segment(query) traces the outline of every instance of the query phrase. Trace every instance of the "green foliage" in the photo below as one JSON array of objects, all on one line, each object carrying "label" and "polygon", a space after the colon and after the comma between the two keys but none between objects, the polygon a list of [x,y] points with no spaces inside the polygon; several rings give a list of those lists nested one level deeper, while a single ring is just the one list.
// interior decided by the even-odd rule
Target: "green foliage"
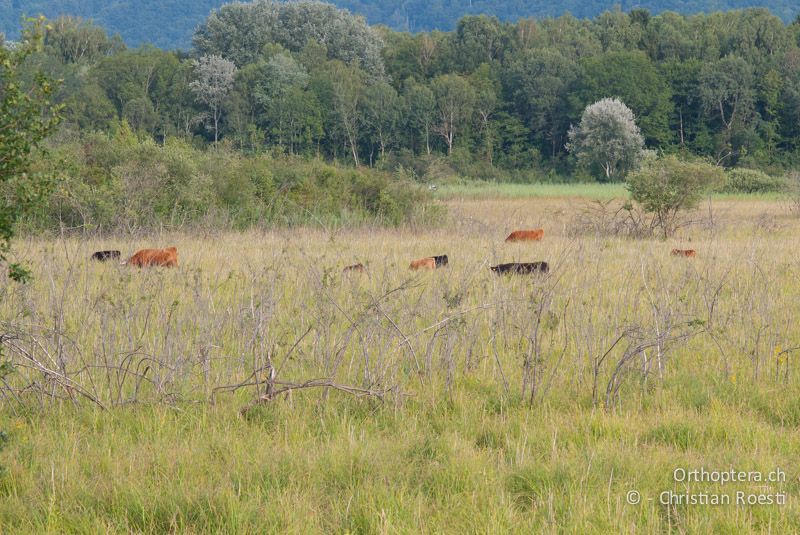
[{"label": "green foliage", "polygon": [[[70,162],[62,171],[65,180],[59,182],[48,204],[28,216],[27,223],[31,228],[56,229],[62,225],[109,231],[121,229],[132,223],[145,228],[191,224],[207,224],[219,227],[244,228],[256,225],[291,225],[324,222],[374,222],[387,225],[398,225],[417,220],[429,211],[429,197],[421,187],[406,179],[375,170],[346,168],[296,157],[246,156],[222,146],[215,150],[201,151],[173,137],[163,147],[148,139],[138,140],[124,123],[114,137],[96,134],[60,146],[54,153],[58,160]],[[36,164],[43,170],[49,170],[49,161],[41,161]]]},{"label": "green foliage", "polygon": [[[11,361],[4,361],[0,363],[0,379],[2,379],[14,372],[14,367]],[[0,357],[2,357],[2,351],[0,351]]]},{"label": "green foliage", "polygon": [[45,34],[45,46],[57,57],[65,63],[92,63],[103,57],[123,50],[125,47],[119,35],[109,38],[104,29],[81,18],[65,16],[57,19],[48,24]]},{"label": "green foliage", "polygon": [[605,98],[585,108],[579,126],[570,128],[568,150],[575,155],[580,164],[598,171],[605,180],[612,180],[622,178],[637,165],[641,157],[644,140],[635,122],[633,112],[619,99]]},{"label": "green foliage", "polygon": [[724,175],[721,168],[701,162],[684,161],[673,155],[647,159],[640,169],[627,176],[627,187],[633,200],[640,204],[646,212],[654,215],[654,226],[660,230],[664,238],[671,236],[677,228],[679,212],[696,207],[703,194],[724,182]]},{"label": "green foliage", "polygon": [[506,85],[513,98],[512,102],[518,114],[535,134],[540,148],[554,157],[562,150],[569,125],[569,105],[568,97],[577,80],[579,70],[575,61],[563,55],[558,49],[546,48],[542,49],[528,49],[515,56],[508,70]]},{"label": "green foliage", "polygon": [[384,65],[380,53],[382,42],[377,33],[360,18],[329,4],[315,1],[308,1],[293,3],[280,3],[269,0],[259,0],[248,4],[243,3],[229,4],[212,13],[195,33],[193,40],[194,47],[201,55],[220,55],[240,66],[254,62],[262,52],[265,46],[276,43],[293,52],[298,52],[311,42],[324,43],[329,58],[359,66],[372,77],[381,78],[384,73]]},{"label": "green foliage", "polygon": [[725,180],[721,190],[727,193],[765,193],[776,192],[785,190],[786,186],[785,181],[780,178],[770,176],[762,171],[758,170],[742,168],[736,168],[725,171]]},{"label": "green foliage", "polygon": [[[628,107],[647,148],[708,159],[726,167],[761,168],[778,175],[800,163],[800,42],[796,25],[787,25],[763,8],[685,17],[674,13],[652,14],[641,8],[628,13],[615,9],[590,20],[568,15],[548,19],[505,22],[502,17],[469,14],[451,32],[399,33],[384,27],[369,27],[362,19],[329,5],[311,1],[284,3],[262,1],[227,5],[200,24],[191,53],[168,52],[147,46],[130,51],[99,27],[68,16],[54,21],[46,36],[46,46],[23,63],[22,78],[30,84],[37,70],[64,81],[52,101],[65,104],[65,120],[71,130],[111,133],[124,120],[138,136],[146,136],[161,144],[174,137],[196,146],[220,142],[248,154],[303,155],[391,170],[403,165],[424,180],[430,163],[448,155],[441,168],[455,171],[448,176],[519,182],[586,179],[592,174],[600,181],[620,180],[636,163],[634,143],[614,144],[626,136],[619,120],[593,130],[596,135],[572,156],[566,148],[581,146],[578,123],[586,106],[603,99],[619,99]],[[214,69],[200,69],[202,62],[215,56]],[[237,70],[222,67],[232,61]]]},{"label": "green foliage", "polygon": [[608,52],[586,58],[582,63],[583,74],[578,84],[578,93],[572,98],[578,98],[580,102],[579,109],[602,98],[609,97],[617,97],[632,110],[637,119],[637,123],[647,143],[653,145],[665,145],[670,143],[673,135],[669,128],[668,120],[671,109],[671,96],[669,86],[645,53],[635,50],[635,46],[625,51]]},{"label": "green foliage", "polygon": [[461,134],[462,130],[466,128],[473,116],[475,103],[477,96],[475,90],[464,77],[454,74],[447,74],[436,78],[432,81],[431,86],[436,103],[436,121],[433,127],[433,131],[440,135],[447,145],[448,154],[452,154],[457,134]]},{"label": "green foliage", "polygon": [[[13,50],[0,45],[0,263],[5,261],[9,252],[17,221],[46,197],[52,185],[51,175],[36,173],[31,168],[31,157],[45,137],[51,133],[60,120],[60,106],[52,105],[50,101],[55,85],[41,73],[36,73],[32,81],[26,81],[20,74],[22,63],[42,45],[43,33],[43,19],[31,23],[26,32],[24,42]],[[12,264],[9,268],[9,278],[23,283],[30,278],[29,272],[20,264]]]}]

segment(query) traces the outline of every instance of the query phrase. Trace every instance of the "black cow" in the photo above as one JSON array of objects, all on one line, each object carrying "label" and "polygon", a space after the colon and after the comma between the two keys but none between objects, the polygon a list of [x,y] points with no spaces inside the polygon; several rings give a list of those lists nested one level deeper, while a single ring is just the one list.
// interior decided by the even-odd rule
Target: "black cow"
[{"label": "black cow", "polygon": [[491,266],[490,269],[498,274],[520,274],[543,273],[549,273],[549,263],[542,261],[537,262],[527,263],[510,263],[500,264],[496,266]]},{"label": "black cow", "polygon": [[447,255],[442,255],[438,256],[433,256],[432,258],[434,259],[436,268],[438,268],[449,265],[448,264],[448,259]]},{"label": "black cow", "polygon": [[103,251],[98,251],[94,253],[91,257],[92,260],[100,261],[102,262],[113,259],[117,261],[120,257],[120,251],[116,250],[107,250]]}]

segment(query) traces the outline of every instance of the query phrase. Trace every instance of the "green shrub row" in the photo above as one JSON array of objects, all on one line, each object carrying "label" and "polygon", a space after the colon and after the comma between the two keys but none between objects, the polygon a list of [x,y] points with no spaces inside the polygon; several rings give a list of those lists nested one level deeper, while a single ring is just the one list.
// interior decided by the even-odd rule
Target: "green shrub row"
[{"label": "green shrub row", "polygon": [[720,191],[726,193],[738,193],[753,194],[778,192],[786,190],[786,182],[783,178],[771,176],[760,170],[741,168],[736,168],[726,171],[726,177],[725,182]]},{"label": "green shrub row", "polygon": [[162,146],[149,139],[139,139],[123,125],[115,135],[94,134],[54,145],[48,157],[38,162],[39,171],[54,171],[57,178],[55,190],[48,203],[30,215],[25,223],[31,230],[76,229],[111,232],[122,230],[164,228],[182,228],[207,224],[237,229],[259,226],[289,226],[307,224],[371,224],[395,226],[441,217],[443,208],[433,205],[428,190],[400,172],[392,174],[374,169],[345,167],[315,159],[269,155],[247,156],[224,147],[200,150],[177,138],[168,139]]}]

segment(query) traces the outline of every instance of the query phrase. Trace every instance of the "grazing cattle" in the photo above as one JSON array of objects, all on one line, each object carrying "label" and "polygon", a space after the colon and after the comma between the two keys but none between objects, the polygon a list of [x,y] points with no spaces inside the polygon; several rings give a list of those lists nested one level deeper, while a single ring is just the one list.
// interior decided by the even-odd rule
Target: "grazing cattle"
[{"label": "grazing cattle", "polygon": [[414,270],[428,270],[448,266],[448,259],[447,255],[437,255],[439,256],[428,257],[420,259],[414,260],[410,263],[409,269]]},{"label": "grazing cattle", "polygon": [[549,273],[549,264],[544,261],[537,261],[539,262],[525,263],[510,263],[500,264],[496,266],[491,266],[490,269],[498,274],[520,274],[543,273]]},{"label": "grazing cattle", "polygon": [[436,269],[436,260],[432,257],[425,258],[414,260],[410,263],[409,269],[414,270],[431,270]]},{"label": "grazing cattle", "polygon": [[692,249],[679,249],[675,248],[677,249],[672,249],[671,254],[673,256],[691,257],[695,257],[696,255],[696,250]]},{"label": "grazing cattle", "polygon": [[103,251],[98,251],[93,253],[91,257],[91,261],[92,260],[103,262],[111,259],[118,260],[121,254],[119,250],[105,250]]},{"label": "grazing cattle", "polygon": [[432,257],[434,259],[436,268],[443,267],[448,265],[448,259],[447,255],[441,255]]},{"label": "grazing cattle", "polygon": [[362,263],[358,263],[353,265],[347,266],[343,269],[343,273],[347,274],[350,273],[364,273],[365,271],[365,267]]},{"label": "grazing cattle", "polygon": [[532,230],[515,230],[506,238],[505,242],[532,241],[539,241],[543,239],[544,233],[544,229],[534,229]]},{"label": "grazing cattle", "polygon": [[173,267],[178,266],[177,251],[176,247],[170,247],[163,249],[145,249],[137,251],[126,263],[133,266],[142,267],[154,266]]}]

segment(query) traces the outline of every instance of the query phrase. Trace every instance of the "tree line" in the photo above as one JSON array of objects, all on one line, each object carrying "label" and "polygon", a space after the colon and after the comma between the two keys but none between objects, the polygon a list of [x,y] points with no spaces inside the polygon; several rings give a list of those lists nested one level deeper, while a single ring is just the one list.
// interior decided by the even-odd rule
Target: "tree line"
[{"label": "tree line", "polygon": [[246,152],[314,156],[359,165],[409,169],[418,176],[435,176],[438,168],[476,178],[522,180],[584,176],[591,172],[567,150],[568,132],[588,105],[607,97],[618,99],[631,109],[648,149],[695,155],[724,166],[758,167],[776,173],[797,163],[800,137],[800,23],[787,24],[763,9],[685,16],[668,13],[655,16],[642,9],[606,12],[592,20],[579,20],[569,15],[544,20],[524,19],[511,23],[483,15],[460,18],[455,31],[411,34],[367,25],[364,20],[327,4],[307,2],[284,4],[262,1],[250,4],[230,4],[212,13],[195,33],[191,52],[172,52],[150,47],[131,49],[93,24],[76,18],[60,18],[47,25],[44,50],[28,59],[30,73],[41,70],[63,81],[56,99],[66,107],[64,129],[76,132],[114,132],[124,120],[133,130],[160,143],[175,136],[199,146],[221,144]]}]

